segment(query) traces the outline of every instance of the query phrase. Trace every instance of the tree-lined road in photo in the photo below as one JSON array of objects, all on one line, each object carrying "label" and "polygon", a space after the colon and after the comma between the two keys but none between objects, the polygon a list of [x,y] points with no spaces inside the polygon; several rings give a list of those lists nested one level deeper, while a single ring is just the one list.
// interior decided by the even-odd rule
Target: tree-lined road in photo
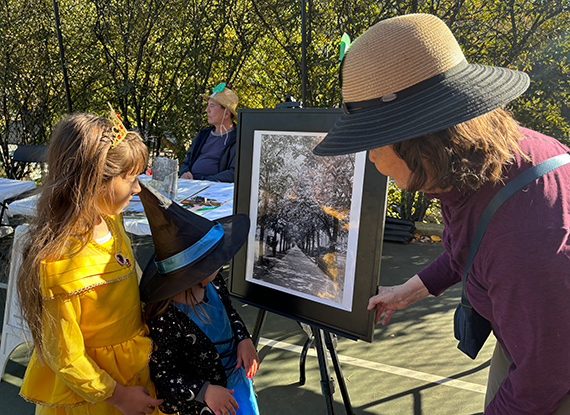
[{"label": "tree-lined road in photo", "polygon": [[293,246],[282,259],[278,260],[275,266],[267,273],[259,278],[264,281],[270,283],[305,294],[308,294],[339,303],[342,303],[342,286],[332,281],[317,265],[317,264],[304,254],[297,246]]}]

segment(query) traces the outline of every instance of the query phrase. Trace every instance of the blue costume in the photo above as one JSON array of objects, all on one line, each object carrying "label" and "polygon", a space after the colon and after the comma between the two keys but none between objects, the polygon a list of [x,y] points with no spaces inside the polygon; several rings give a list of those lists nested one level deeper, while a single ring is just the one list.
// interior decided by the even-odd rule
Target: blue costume
[{"label": "blue costume", "polygon": [[161,411],[168,413],[192,414],[199,413],[204,409],[209,410],[203,399],[209,383],[235,390],[233,396],[240,406],[236,413],[246,415],[259,415],[258,408],[251,380],[247,379],[243,366],[236,370],[236,356],[237,344],[250,336],[242,320],[233,307],[224,280],[219,273],[214,280],[206,286],[205,300],[200,304],[207,316],[196,306],[200,319],[191,306],[171,302],[164,313],[149,322],[150,336],[156,344],[150,363],[152,378],[156,388],[158,397],[165,400],[161,407]]}]

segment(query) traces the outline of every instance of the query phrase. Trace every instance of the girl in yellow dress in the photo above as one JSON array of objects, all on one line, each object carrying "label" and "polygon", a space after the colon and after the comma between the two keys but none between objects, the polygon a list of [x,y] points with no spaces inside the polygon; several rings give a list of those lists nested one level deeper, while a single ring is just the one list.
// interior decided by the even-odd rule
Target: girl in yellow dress
[{"label": "girl in yellow dress", "polygon": [[47,156],[49,173],[37,206],[37,217],[30,227],[28,243],[24,250],[23,264],[18,277],[18,291],[24,317],[30,328],[35,347],[20,393],[26,399],[36,404],[36,414],[145,414],[158,413],[156,395],[149,376],[148,362],[152,347],[142,316],[133,252],[122,225],[121,211],[129,202],[133,194],[141,190],[136,175],[145,169],[148,159],[148,150],[138,134],[126,131],[115,112],[108,119],[88,114],[72,115],[60,122],[53,133]]}]

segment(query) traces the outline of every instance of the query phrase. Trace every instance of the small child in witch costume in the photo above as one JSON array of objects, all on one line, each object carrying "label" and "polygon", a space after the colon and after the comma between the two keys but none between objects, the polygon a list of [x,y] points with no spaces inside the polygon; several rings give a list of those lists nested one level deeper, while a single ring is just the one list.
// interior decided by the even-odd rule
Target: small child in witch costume
[{"label": "small child in witch costume", "polygon": [[142,190],[139,194],[149,221],[155,249],[155,257],[149,261],[140,283],[141,300],[145,303],[145,315],[155,347],[150,363],[151,375],[159,397],[165,400],[160,407],[165,414],[233,414],[255,415],[259,413],[251,380],[259,366],[258,356],[244,323],[231,304],[229,293],[219,270],[233,257],[246,241],[249,228],[249,218],[245,215],[234,215],[214,222],[188,211],[163,196],[150,186],[141,183]]}]

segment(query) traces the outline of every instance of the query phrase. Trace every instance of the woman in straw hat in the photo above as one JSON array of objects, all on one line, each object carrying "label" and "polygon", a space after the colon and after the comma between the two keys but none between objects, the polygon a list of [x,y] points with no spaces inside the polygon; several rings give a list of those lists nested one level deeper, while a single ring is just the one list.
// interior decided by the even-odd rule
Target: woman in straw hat
[{"label": "woman in straw hat", "polygon": [[[381,173],[392,177],[397,185],[410,191],[423,191],[440,200],[445,226],[443,241],[445,252],[432,263],[402,285],[378,288],[378,294],[370,299],[368,308],[376,312],[376,322],[387,323],[394,312],[430,295],[438,296],[454,284],[462,282],[465,273],[465,300],[494,333],[497,343],[491,364],[487,389],[485,414],[570,414],[570,306],[570,281],[568,274],[570,263],[570,165],[555,166],[552,171],[527,183],[509,197],[502,197],[503,204],[492,215],[482,218],[484,210],[499,191],[524,172],[534,173],[535,166],[551,158],[566,158],[569,149],[554,139],[522,127],[502,107],[525,91],[529,83],[527,74],[503,68],[469,64],[452,34],[443,21],[431,15],[413,14],[384,20],[369,29],[351,45],[342,62],[341,77],[345,112],[314,151],[317,155],[338,155],[368,150],[370,159]],[[480,219],[490,219],[474,257],[468,257]],[[467,339],[461,330],[455,337]]]},{"label": "woman in straw hat", "polygon": [[213,88],[212,95],[202,94],[207,103],[206,111],[208,122],[211,126],[200,130],[194,138],[190,148],[180,168],[180,178],[226,182],[233,182],[235,173],[236,141],[236,132],[235,121],[237,113],[238,96],[222,83]]}]

